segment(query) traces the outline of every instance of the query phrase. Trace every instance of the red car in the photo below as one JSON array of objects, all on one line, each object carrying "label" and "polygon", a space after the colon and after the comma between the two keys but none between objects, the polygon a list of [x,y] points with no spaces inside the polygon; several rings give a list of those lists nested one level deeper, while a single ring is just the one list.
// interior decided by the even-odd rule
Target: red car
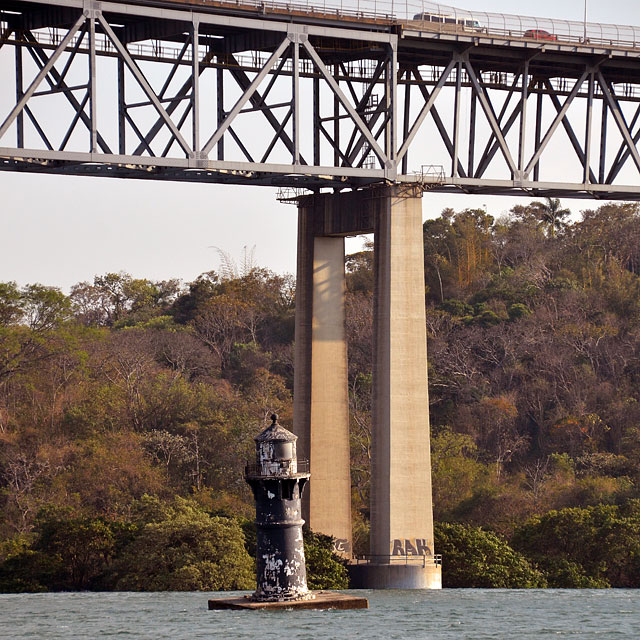
[{"label": "red car", "polygon": [[539,29],[528,29],[523,33],[523,37],[536,39],[537,40],[557,41],[557,36],[545,30]]}]

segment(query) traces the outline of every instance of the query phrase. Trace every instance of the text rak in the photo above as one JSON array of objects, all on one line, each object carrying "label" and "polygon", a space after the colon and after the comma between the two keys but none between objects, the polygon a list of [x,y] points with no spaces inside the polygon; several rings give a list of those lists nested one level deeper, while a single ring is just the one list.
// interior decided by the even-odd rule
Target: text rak
[{"label": "text rak", "polygon": [[417,538],[413,538],[411,539],[395,539],[391,540],[391,556],[433,556],[433,545],[427,539]]}]

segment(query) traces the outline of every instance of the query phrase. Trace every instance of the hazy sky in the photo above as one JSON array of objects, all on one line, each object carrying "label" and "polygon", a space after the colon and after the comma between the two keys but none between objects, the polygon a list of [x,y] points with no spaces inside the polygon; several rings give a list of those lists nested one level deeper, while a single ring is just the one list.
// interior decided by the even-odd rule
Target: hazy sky
[{"label": "hazy sky", "polygon": [[[37,282],[67,289],[74,283],[111,271],[126,271],[134,276],[161,279],[177,277],[189,282],[201,273],[218,267],[220,262],[215,247],[219,247],[237,260],[241,259],[243,247],[255,247],[256,263],[282,273],[295,271],[297,207],[275,201],[276,190],[271,188],[171,183],[101,178],[64,177],[0,172],[0,281],[14,280],[21,284]],[[585,0],[539,0],[535,3],[511,0],[460,0],[450,3],[465,9],[514,13],[582,20]],[[459,209],[486,205],[493,216],[508,211],[513,204],[528,202],[523,198],[427,194],[423,198],[424,217],[435,217],[446,205]],[[588,0],[589,19],[596,22],[640,25],[640,2],[636,0],[609,0],[605,3]],[[593,201],[568,200],[564,203],[576,212],[594,205]],[[353,239],[347,249],[355,250],[359,244]],[[10,67],[0,66],[0,74],[10,73]],[[0,113],[1,121],[7,113]]]}]

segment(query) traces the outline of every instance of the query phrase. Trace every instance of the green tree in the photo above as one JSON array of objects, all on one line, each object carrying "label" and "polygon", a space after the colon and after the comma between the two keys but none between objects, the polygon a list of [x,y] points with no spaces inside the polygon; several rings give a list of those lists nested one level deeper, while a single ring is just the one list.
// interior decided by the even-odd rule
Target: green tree
[{"label": "green tree", "polygon": [[312,589],[348,589],[348,574],[344,560],[333,551],[334,543],[334,538],[305,529],[303,533],[308,587]]},{"label": "green tree", "polygon": [[25,593],[46,592],[50,590],[51,585],[56,584],[64,568],[60,557],[50,555],[30,549],[26,550],[7,559],[0,566],[0,593]]},{"label": "green tree", "polygon": [[43,286],[38,284],[30,285],[18,290],[15,283],[0,283],[0,383],[5,379],[22,372],[31,365],[44,361],[54,353],[55,332],[70,316],[70,300],[56,288]]},{"label": "green tree", "polygon": [[430,300],[442,303],[447,298],[459,298],[462,294],[474,291],[492,268],[491,231],[494,219],[482,209],[466,209],[458,213],[446,208],[438,219],[426,221],[423,226],[423,237],[425,252],[425,275]]},{"label": "green tree", "polygon": [[7,326],[16,323],[22,315],[22,301],[20,292],[15,282],[0,282],[0,326]]},{"label": "green tree", "polygon": [[435,548],[443,557],[443,587],[455,588],[539,588],[546,587],[546,582],[542,573],[533,567],[523,555],[514,550],[502,539],[495,534],[482,529],[461,524],[437,523],[435,527]]},{"label": "green tree", "polygon": [[450,243],[452,210],[445,210],[439,218],[431,220],[426,220],[423,224],[424,259],[425,273],[425,279],[428,290],[430,300],[438,300],[441,304],[445,299],[445,286],[448,291],[450,287],[452,255]]},{"label": "green tree", "polygon": [[136,279],[124,272],[95,276],[93,284],[82,282],[72,286],[71,295],[75,316],[80,322],[90,325],[113,326],[128,326],[147,321],[151,318],[165,314],[180,293],[180,282],[174,279],[166,281],[155,282],[145,279]]},{"label": "green tree", "polygon": [[139,534],[125,549],[113,566],[110,581],[116,589],[136,591],[163,591],[220,590],[251,589],[255,584],[255,576],[252,561],[245,549],[243,532],[238,522],[229,518],[211,517],[192,501],[178,498],[169,506],[147,500],[141,513],[142,517]]},{"label": "green tree", "polygon": [[541,223],[546,226],[548,236],[555,239],[557,231],[564,226],[564,219],[570,215],[570,209],[562,208],[561,201],[557,198],[546,197],[544,202],[536,201],[532,202],[529,206]]},{"label": "green tree", "polygon": [[488,467],[477,460],[477,447],[470,436],[463,434],[455,433],[448,428],[444,428],[432,437],[431,441],[432,459],[432,475],[433,497],[436,519],[441,519],[451,513],[463,501],[472,497],[474,493],[487,486],[489,478],[489,472]]},{"label": "green tree", "polygon": [[17,592],[52,591],[71,590],[75,591],[100,588],[102,579],[111,562],[121,547],[133,537],[135,527],[124,523],[107,521],[101,518],[93,518],[74,514],[71,509],[44,508],[36,520],[33,545],[9,556],[0,566],[0,591]]},{"label": "green tree", "polygon": [[345,258],[345,266],[347,290],[352,293],[373,293],[374,285],[374,274],[373,243],[367,240],[362,251],[347,255]]},{"label": "green tree", "polygon": [[543,515],[532,518],[516,530],[511,541],[513,547],[535,562],[547,573],[550,587],[612,586],[617,587],[640,587],[640,519],[635,511],[626,514],[614,505],[598,505],[584,508],[567,508],[559,511],[553,510]]},{"label": "green tree", "polygon": [[55,577],[47,586],[52,590],[85,590],[93,586],[113,557],[116,549],[116,537],[109,524],[105,520],[83,517],[75,517],[66,510],[53,509],[43,511],[39,516],[36,523],[37,539],[33,546],[33,550],[59,562],[60,569]]}]

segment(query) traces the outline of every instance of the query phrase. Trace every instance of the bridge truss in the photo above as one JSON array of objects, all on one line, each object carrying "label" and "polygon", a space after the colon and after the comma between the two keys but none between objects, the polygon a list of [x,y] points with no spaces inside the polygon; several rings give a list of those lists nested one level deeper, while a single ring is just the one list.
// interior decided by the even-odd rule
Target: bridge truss
[{"label": "bridge truss", "polygon": [[0,170],[296,187],[313,190],[350,188],[375,183],[418,182],[426,188],[471,193],[552,195],[640,200],[640,49],[628,46],[534,40],[521,34],[496,35],[481,30],[437,31],[417,21],[354,14],[337,16],[295,8],[265,10],[265,6],[198,0],[97,1],[89,0],[0,0],[0,72],[3,86],[12,88],[0,94]]}]

